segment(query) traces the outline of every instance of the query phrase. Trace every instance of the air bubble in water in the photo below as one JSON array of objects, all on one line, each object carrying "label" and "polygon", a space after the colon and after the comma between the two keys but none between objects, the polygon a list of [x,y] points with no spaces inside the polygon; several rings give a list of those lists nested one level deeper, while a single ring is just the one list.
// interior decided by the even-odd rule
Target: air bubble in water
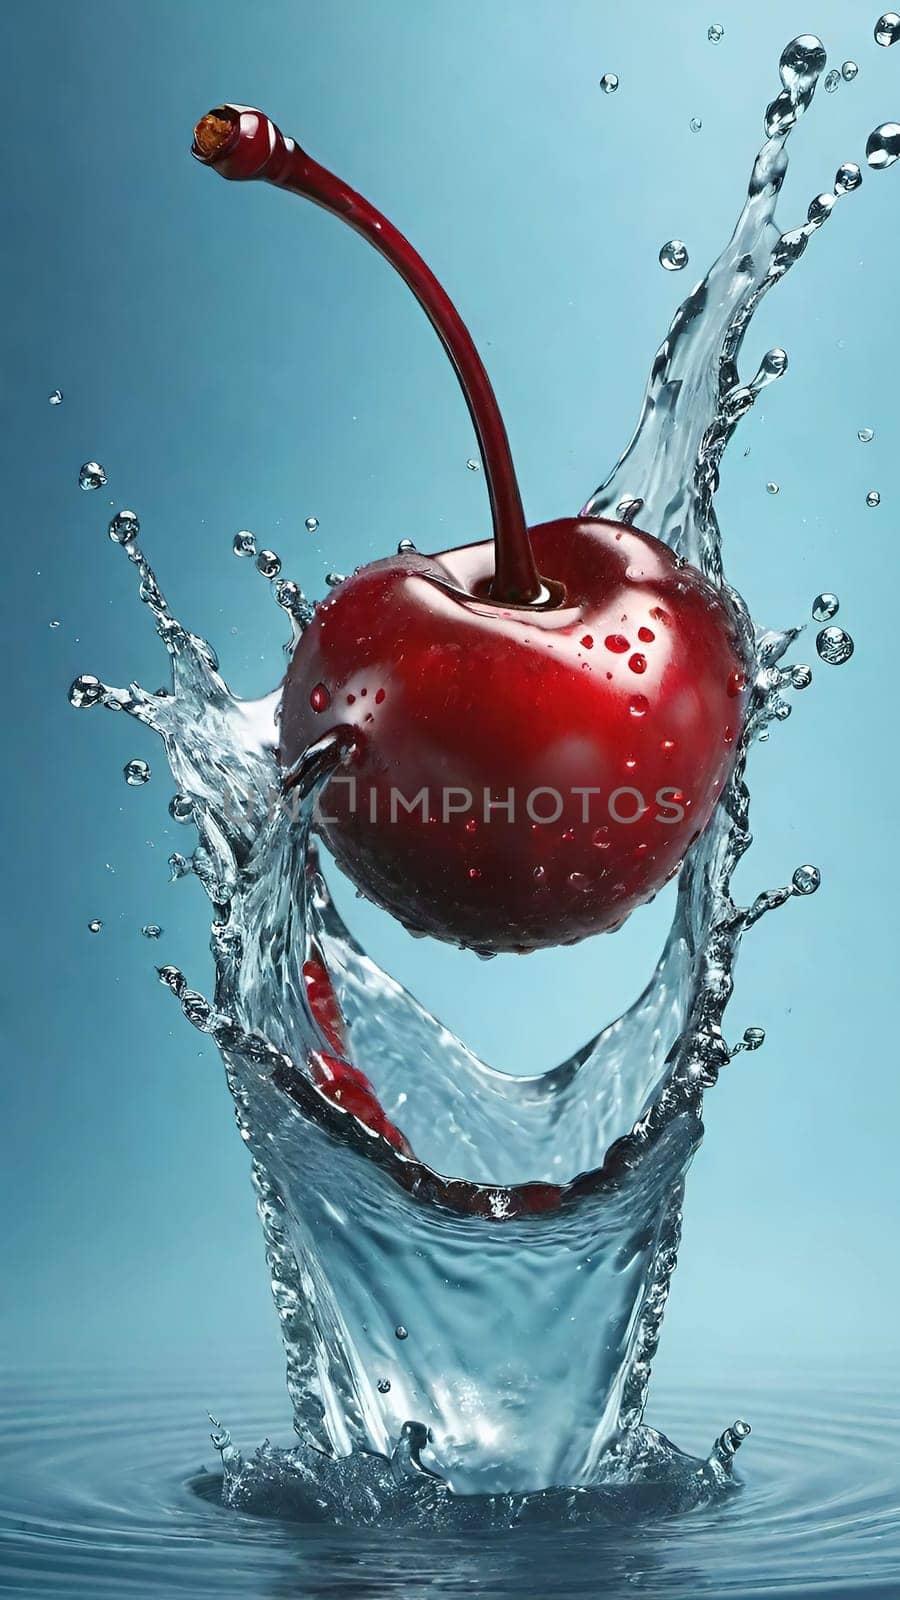
[{"label": "air bubble in water", "polygon": [[75,679],[70,687],[68,699],[71,705],[77,708],[93,706],[102,699],[103,687],[99,679],[90,674],[82,674]]},{"label": "air bubble in water", "polygon": [[720,43],[724,36],[725,31],[724,26],[720,23],[714,23],[709,26],[707,34],[708,40],[712,43],[716,44]]},{"label": "air bubble in water", "polygon": [[266,549],[260,551],[256,559],[256,569],[265,577],[271,579],[277,577],[281,570],[281,562],[279,556],[273,551]]},{"label": "air bubble in water", "polygon": [[174,882],[190,874],[192,866],[190,861],[178,852],[173,852],[168,859],[168,865],[170,869],[170,881]]},{"label": "air bubble in water", "polygon": [[603,92],[608,95],[616,92],[619,86],[619,77],[614,73],[605,73],[600,81],[600,87]]},{"label": "air bubble in water", "polygon": [[832,620],[839,610],[839,598],[832,593],[822,592],[814,599],[812,607],[812,616],[815,621],[822,622],[827,622]]},{"label": "air bubble in water", "polygon": [[92,919],[88,925],[88,931],[93,934],[97,934],[101,930],[103,925],[101,919]]},{"label": "air bubble in water", "polygon": [[841,81],[841,73],[836,69],[832,69],[826,76],[824,80],[824,88],[827,93],[834,93],[840,85]]},{"label": "air bubble in water", "polygon": [[889,12],[882,14],[875,26],[874,33],[875,42],[884,47],[889,47],[900,39],[900,14]]},{"label": "air bubble in water", "polygon": [[900,123],[885,123],[876,128],[869,136],[866,146],[866,155],[868,163],[873,169],[880,170],[893,165],[900,157]]},{"label": "air bubble in water", "polygon": [[859,430],[857,436],[859,441],[863,443],[868,443],[873,441],[875,434],[873,429],[866,427]]},{"label": "air bubble in water", "polygon": [[702,119],[693,116],[690,120],[690,130],[695,133],[701,132],[703,126]]},{"label": "air bubble in water", "polygon": [[859,70],[858,64],[852,60],[847,60],[842,64],[841,71],[841,75],[845,81],[850,82],[854,80],[858,74]]},{"label": "air bubble in water", "polygon": [[616,506],[616,515],[619,520],[630,525],[641,511],[644,505],[643,498],[626,495]]},{"label": "air bubble in water", "polygon": [[395,1328],[395,1336],[398,1340],[402,1341],[408,1338],[408,1331],[405,1326],[401,1324]]},{"label": "air bubble in water", "polygon": [[841,665],[850,659],[854,651],[854,642],[849,634],[839,626],[830,626],[823,629],[817,637],[816,646],[820,658],[828,664]]},{"label": "air bubble in water", "polygon": [[813,865],[806,864],[797,868],[792,877],[793,888],[799,895],[810,895],[817,891],[821,883],[821,874],[818,868]]},{"label": "air bubble in water", "polygon": [[52,619],[49,623],[49,627],[54,630],[59,628],[61,622],[57,619]]},{"label": "air bubble in water", "polygon": [[319,526],[319,520],[314,516],[308,516],[305,521],[305,529],[311,534],[316,532]]},{"label": "air bubble in water", "polygon": [[790,679],[792,687],[796,690],[803,690],[809,687],[813,679],[812,668],[806,664],[797,664],[790,669]]},{"label": "air bubble in water", "polygon": [[659,254],[659,263],[668,271],[675,271],[682,270],[688,262],[689,257],[687,249],[682,240],[673,239],[666,242],[661,248]]},{"label": "air bubble in water", "polygon": [[479,471],[479,462],[473,458],[469,458],[466,463],[467,469],[473,472]]},{"label": "air bubble in water", "polygon": [[248,531],[240,531],[234,536],[233,545],[233,553],[239,557],[252,557],[256,555],[256,544],[254,535]]},{"label": "air bubble in water", "polygon": [[108,480],[104,467],[96,461],[90,461],[83,464],[79,472],[79,485],[83,491],[92,491],[105,486]]},{"label": "air bubble in water", "polygon": [[391,1388],[390,1380],[383,1378],[378,1380],[377,1385],[378,1392],[383,1395],[389,1393]]},{"label": "air bubble in water", "polygon": [[127,762],[123,770],[123,774],[126,782],[129,786],[141,786],[147,783],[151,776],[151,769],[148,763],[139,757]]},{"label": "air bubble in water", "polygon": [[133,510],[122,509],[116,513],[110,522],[108,530],[110,539],[121,545],[126,545],[133,542],[140,533],[140,523],[137,515]]},{"label": "air bubble in water", "polygon": [[746,1029],[743,1036],[743,1043],[748,1051],[753,1051],[761,1047],[765,1040],[766,1034],[763,1028],[756,1026],[751,1026]]},{"label": "air bubble in water", "polygon": [[881,502],[881,496],[878,490],[873,489],[868,492],[866,496],[866,503],[869,508],[877,508]]},{"label": "air bubble in water", "polygon": [[141,930],[142,936],[149,940],[158,940],[161,936],[163,931],[160,925],[150,923],[143,926]]},{"label": "air bubble in water", "polygon": [[857,163],[851,162],[845,162],[839,167],[835,176],[835,194],[839,196],[857,190],[862,183],[862,173]]},{"label": "air bubble in water", "polygon": [[780,491],[780,487],[778,483],[774,481],[769,481],[766,485],[767,492],[771,495],[777,495]]},{"label": "air bubble in water", "polygon": [[397,554],[415,553],[416,547],[413,541],[409,539],[403,539],[399,541],[397,548]]},{"label": "air bubble in water", "polygon": [[61,404],[63,400],[63,394],[61,390],[57,388],[52,391],[48,398],[50,405],[55,407]]}]

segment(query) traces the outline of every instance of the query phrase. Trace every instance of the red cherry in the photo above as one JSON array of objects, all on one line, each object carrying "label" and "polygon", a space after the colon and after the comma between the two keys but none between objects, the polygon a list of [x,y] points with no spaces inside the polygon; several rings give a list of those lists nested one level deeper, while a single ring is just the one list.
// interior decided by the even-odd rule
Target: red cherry
[{"label": "red cherry", "polygon": [[361,232],[400,272],[434,324],[457,372],[478,436],[493,515],[493,540],[430,556],[410,549],[362,568],[319,605],[290,662],[282,697],[280,756],[286,771],[330,731],[353,735],[352,756],[323,789],[317,825],[342,869],[362,891],[414,930],[488,951],[527,950],[613,929],[669,879],[707,822],[727,779],[746,702],[746,672],[736,619],[725,596],[654,538],[631,527],[582,515],[527,529],[505,429],[487,375],[460,317],[432,273],[401,234],[365,200],[312,160],[259,112],[225,105],[202,120],[195,131],[194,155],[229,178],[261,178],[314,200]]}]

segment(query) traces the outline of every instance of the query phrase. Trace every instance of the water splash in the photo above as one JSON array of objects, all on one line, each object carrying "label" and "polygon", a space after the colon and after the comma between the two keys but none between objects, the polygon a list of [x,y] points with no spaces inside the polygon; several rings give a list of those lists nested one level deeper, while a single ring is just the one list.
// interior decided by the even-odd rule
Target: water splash
[{"label": "water splash", "polygon": [[[561,1485],[569,1506],[651,1478],[711,1492],[726,1482],[745,1424],[725,1431],[707,1463],[692,1461],[642,1424],[649,1375],[678,1248],[685,1174],[702,1135],[702,1097],[734,1055],[762,1045],[761,1027],[730,1048],[722,1031],[741,936],[768,912],[818,889],[819,871],[808,864],[743,908],[731,898],[731,875],[751,843],[745,767],[750,743],[791,712],[784,692],[809,685],[809,667],[781,665],[797,631],[755,628],[740,596],[730,592],[754,669],[751,710],[727,793],[682,870],[674,922],[653,976],[635,1004],[567,1061],[534,1078],[508,1077],[484,1065],[360,949],[336,914],[311,833],[316,792],[347,752],[338,739],[319,741],[282,783],[275,752],[278,690],[255,703],[237,700],[220,676],[214,650],[174,618],[134,535],[121,543],[171,661],[172,690],[115,689],[83,674],[69,692],[73,705],[125,711],[160,734],[178,790],[171,814],[199,832],[193,856],[172,855],[172,876],[196,875],[212,903],[216,990],[208,1000],[172,965],[159,972],[189,1022],[217,1042],[251,1159],[300,1444],[293,1453],[258,1452],[252,1470],[221,1434],[228,1501],[246,1506],[313,1479],[325,1506],[382,1507],[399,1492],[446,1505],[453,1490],[532,1507]],[[724,587],[721,541],[713,504],[723,453],[740,419],[788,367],[784,350],[770,350],[748,383],[738,373],[740,347],[760,299],[796,263],[841,198],[862,182],[858,165],[846,161],[796,229],[780,232],[774,212],[787,169],[787,139],[811,101],[826,58],[819,40],[805,35],[786,47],[744,207],[729,246],[679,309],[654,363],[635,437],[584,512],[629,515]],[[273,551],[255,558],[297,640],[313,612]],[[255,555],[253,536],[239,534],[236,553]]]}]

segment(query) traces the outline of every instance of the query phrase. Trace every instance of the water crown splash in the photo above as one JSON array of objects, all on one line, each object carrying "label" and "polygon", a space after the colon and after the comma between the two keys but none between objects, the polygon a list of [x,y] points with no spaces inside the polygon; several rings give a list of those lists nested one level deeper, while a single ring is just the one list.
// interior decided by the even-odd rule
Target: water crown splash
[{"label": "water crown splash", "polygon": [[[743,908],[731,899],[731,874],[751,843],[745,767],[750,743],[791,712],[785,693],[809,684],[810,668],[782,664],[797,631],[755,628],[743,601],[730,590],[754,669],[751,711],[726,793],[682,869],[674,922],[652,978],[635,1004],[563,1064],[528,1079],[487,1068],[363,951],[340,920],[320,868],[313,833],[316,793],[346,751],[329,739],[308,750],[284,794],[275,749],[279,690],[253,703],[236,698],[221,678],[214,650],[175,619],[139,546],[136,514],[119,512],[109,531],[131,562],[172,664],[171,692],[111,688],[85,674],[71,687],[72,704],[124,710],[160,734],[177,788],[172,815],[195,824],[200,840],[190,859],[172,856],[173,876],[196,875],[211,900],[216,982],[211,1002],[170,965],[159,972],[191,1024],[216,1039],[251,1160],[300,1445],[244,1462],[222,1429],[216,1432],[231,1502],[255,1505],[291,1476],[336,1507],[348,1498],[361,1521],[399,1500],[411,1517],[409,1493],[511,1496],[580,1486],[579,1516],[612,1487],[664,1480],[689,1504],[725,1485],[746,1424],[725,1431],[707,1462],[692,1461],[642,1423],[650,1370],[678,1248],[685,1174],[702,1135],[702,1095],[734,1055],[764,1042],[758,1027],[730,1048],[722,1030],[740,938],[766,912],[819,887],[814,866]],[[718,585],[725,586],[714,500],[723,453],[740,419],[788,367],[784,350],[770,350],[749,383],[738,375],[739,349],[761,298],[795,264],[840,199],[863,181],[858,165],[845,161],[797,228],[781,233],[774,214],[787,169],[787,142],[826,65],[822,43],[806,35],[787,45],[744,207],[725,251],[679,309],[653,364],[636,433],[614,470],[585,506],[585,514],[635,520]],[[310,601],[248,533],[237,535],[234,553],[254,557],[298,639],[314,613]],[[890,164],[893,124],[870,138],[870,166]]]}]

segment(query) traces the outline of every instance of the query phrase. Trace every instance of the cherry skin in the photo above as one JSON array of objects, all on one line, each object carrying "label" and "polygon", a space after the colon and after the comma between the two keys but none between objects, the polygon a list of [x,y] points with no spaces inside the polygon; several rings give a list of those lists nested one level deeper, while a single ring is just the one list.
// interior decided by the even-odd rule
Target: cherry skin
[{"label": "cherry skin", "polygon": [[735,621],[724,598],[661,543],[631,528],[596,518],[555,521],[530,530],[541,575],[564,590],[565,603],[545,608],[500,605],[488,598],[494,551],[489,543],[428,557],[410,552],[364,567],[324,600],[293,656],[282,694],[280,758],[288,769],[314,741],[337,728],[354,731],[354,752],[326,786],[317,807],[317,826],[340,866],[361,891],[413,930],[485,951],[531,950],[614,928],[667,881],[709,819],[732,765],[746,694]]},{"label": "cherry skin", "polygon": [[[283,687],[279,753],[289,784],[307,752],[329,734],[347,757],[321,793],[316,823],[343,870],[360,890],[415,931],[487,952],[526,951],[613,929],[670,878],[707,822],[731,770],[746,709],[747,690],[738,623],[726,597],[647,532],[584,515],[527,528],[505,429],[487,374],[459,314],[426,264],[388,219],[251,107],[220,106],[195,128],[193,155],[228,179],[261,179],[316,202],[362,234],[399,271],[433,324],[457,373],[478,438],[493,518],[493,540],[428,557],[409,550],[361,569],[324,600],[296,647]],[[339,1088],[375,1115],[365,1084],[348,1079]],[[309,1000],[318,999],[323,1036],[335,1044],[317,979]]]}]

